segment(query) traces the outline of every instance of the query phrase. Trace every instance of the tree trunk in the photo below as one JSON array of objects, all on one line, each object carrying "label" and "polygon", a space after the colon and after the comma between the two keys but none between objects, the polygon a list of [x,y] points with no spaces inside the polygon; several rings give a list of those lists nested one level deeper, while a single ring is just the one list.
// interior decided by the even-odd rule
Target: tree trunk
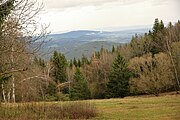
[{"label": "tree trunk", "polygon": [[10,88],[7,95],[8,99],[7,102],[10,102],[11,96],[10,97],[11,93],[11,88]]},{"label": "tree trunk", "polygon": [[16,102],[15,95],[15,79],[13,74],[12,77],[12,97],[14,104]]},{"label": "tree trunk", "polygon": [[[12,97],[14,104],[16,102],[15,97],[15,78],[13,72],[12,75]],[[14,69],[14,54],[13,56],[14,52],[14,47],[12,45],[11,58],[12,72]]]},{"label": "tree trunk", "polygon": [[2,91],[3,99],[5,103],[7,102],[5,93],[4,86],[2,83]]}]

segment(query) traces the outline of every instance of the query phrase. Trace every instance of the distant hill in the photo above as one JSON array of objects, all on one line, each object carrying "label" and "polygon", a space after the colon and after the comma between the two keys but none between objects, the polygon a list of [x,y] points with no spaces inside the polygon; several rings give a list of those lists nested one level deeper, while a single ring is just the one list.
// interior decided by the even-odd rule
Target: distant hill
[{"label": "distant hill", "polygon": [[77,48],[74,49],[66,53],[66,54],[67,59],[73,59],[74,57],[77,58],[81,58],[83,54],[84,55],[88,57],[90,57],[94,51],[100,51],[100,50],[102,47],[108,49],[110,52],[112,49],[113,44],[116,48],[119,44],[120,46],[120,43],[109,42],[105,41],[93,41],[95,42],[90,42],[82,45]]},{"label": "distant hill", "polygon": [[[89,58],[93,51],[99,51],[102,46],[107,49],[111,50],[112,46],[113,45],[117,46],[117,45],[130,42],[131,39],[133,35],[138,34],[143,34],[149,30],[149,28],[139,28],[137,29],[131,29],[112,32],[99,31],[85,30],[72,31],[70,32],[58,34],[53,34],[49,35],[47,39],[50,39],[50,41],[45,44],[43,48],[43,50],[46,54],[47,50],[53,51],[56,50],[60,52],[64,53],[67,58],[70,59],[75,58],[73,57],[79,58],[83,55],[81,54],[87,55]],[[47,59],[49,58],[51,54],[48,54],[44,57]]]}]

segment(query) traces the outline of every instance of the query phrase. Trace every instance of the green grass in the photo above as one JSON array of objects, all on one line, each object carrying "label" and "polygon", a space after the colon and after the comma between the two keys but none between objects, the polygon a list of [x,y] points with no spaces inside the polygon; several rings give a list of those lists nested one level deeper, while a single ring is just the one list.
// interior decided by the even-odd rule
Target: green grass
[{"label": "green grass", "polygon": [[97,119],[101,120],[104,119],[123,120],[180,120],[180,95],[166,95],[168,96],[152,97],[129,97],[122,99],[116,99],[100,100],[96,100],[94,101],[97,107],[99,115],[95,118],[93,119]]}]

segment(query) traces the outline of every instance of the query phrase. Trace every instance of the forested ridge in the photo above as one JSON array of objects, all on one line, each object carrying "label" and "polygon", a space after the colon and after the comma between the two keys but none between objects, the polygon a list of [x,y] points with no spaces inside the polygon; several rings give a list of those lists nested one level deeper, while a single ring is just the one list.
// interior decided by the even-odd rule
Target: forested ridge
[{"label": "forested ridge", "polygon": [[158,96],[160,93],[174,91],[178,92],[180,88],[180,21],[173,23],[169,22],[167,26],[165,26],[162,20],[155,19],[152,29],[143,35],[133,35],[130,43],[124,44],[115,48],[113,45],[111,52],[103,48],[99,51],[95,51],[89,60],[85,55],[82,55],[82,59],[74,59],[69,61],[66,59],[64,54],[54,51],[54,54],[46,61],[41,58],[38,54],[38,52],[45,43],[44,39],[45,39],[47,35],[46,26],[42,26],[36,21],[35,17],[42,7],[41,5],[37,8],[32,7],[35,3],[24,0],[18,2],[14,0],[8,0],[5,2],[0,4],[0,78],[0,102],[19,102],[42,101],[55,101],[76,100],[93,99],[116,98],[122,98],[127,96],[136,95],[152,94]]}]

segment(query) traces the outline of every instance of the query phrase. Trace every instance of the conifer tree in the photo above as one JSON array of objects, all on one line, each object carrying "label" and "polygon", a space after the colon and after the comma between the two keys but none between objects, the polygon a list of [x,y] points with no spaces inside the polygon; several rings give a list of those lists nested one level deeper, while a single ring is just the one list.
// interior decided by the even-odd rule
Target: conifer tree
[{"label": "conifer tree", "polygon": [[89,61],[86,56],[83,55],[81,60],[81,64],[84,65],[89,64]]},{"label": "conifer tree", "polygon": [[76,71],[74,75],[74,81],[72,87],[70,91],[70,96],[71,100],[78,100],[89,99],[90,97],[90,92],[88,86],[88,84],[79,68],[76,68]]},{"label": "conifer tree", "polygon": [[74,58],[73,63],[75,66],[76,68],[78,64],[76,58]]},{"label": "conifer tree", "polygon": [[58,100],[57,94],[58,90],[57,91],[56,83],[54,82],[49,82],[49,83],[46,89],[45,90],[45,96],[46,98],[44,99],[56,101]]},{"label": "conifer tree", "polygon": [[72,68],[73,64],[73,62],[71,58],[69,65],[70,68]]},{"label": "conifer tree", "polygon": [[115,48],[113,44],[112,51],[113,54],[115,52]]},{"label": "conifer tree", "polygon": [[168,24],[168,28],[172,28],[173,27],[172,22],[169,22]]},{"label": "conifer tree", "polygon": [[150,52],[154,54],[156,54],[160,52],[164,52],[164,50],[163,50],[166,46],[165,38],[162,38],[166,35],[164,35],[165,31],[164,33],[165,29],[164,24],[162,20],[159,22],[160,21],[156,18],[152,29],[152,33],[150,34],[149,34],[152,40],[151,44],[151,48]]},{"label": "conifer tree", "polygon": [[67,81],[66,78],[66,73],[67,61],[64,55],[64,54],[59,53],[56,51],[54,51],[54,54],[52,58],[51,59],[53,63],[54,67],[53,71],[52,72],[52,77],[53,77],[55,82],[58,83],[62,83]]},{"label": "conifer tree", "polygon": [[160,24],[158,18],[156,18],[153,26],[153,33],[156,34],[160,29]]},{"label": "conifer tree", "polygon": [[126,60],[119,54],[118,55],[114,62],[112,67],[112,71],[110,73],[109,78],[109,82],[107,84],[107,97],[111,98],[122,97],[122,98],[128,95],[129,93],[129,79],[131,75],[131,74],[127,67],[128,67]]},{"label": "conifer tree", "polygon": [[80,67],[81,67],[81,62],[79,58],[78,61],[77,66]]}]

